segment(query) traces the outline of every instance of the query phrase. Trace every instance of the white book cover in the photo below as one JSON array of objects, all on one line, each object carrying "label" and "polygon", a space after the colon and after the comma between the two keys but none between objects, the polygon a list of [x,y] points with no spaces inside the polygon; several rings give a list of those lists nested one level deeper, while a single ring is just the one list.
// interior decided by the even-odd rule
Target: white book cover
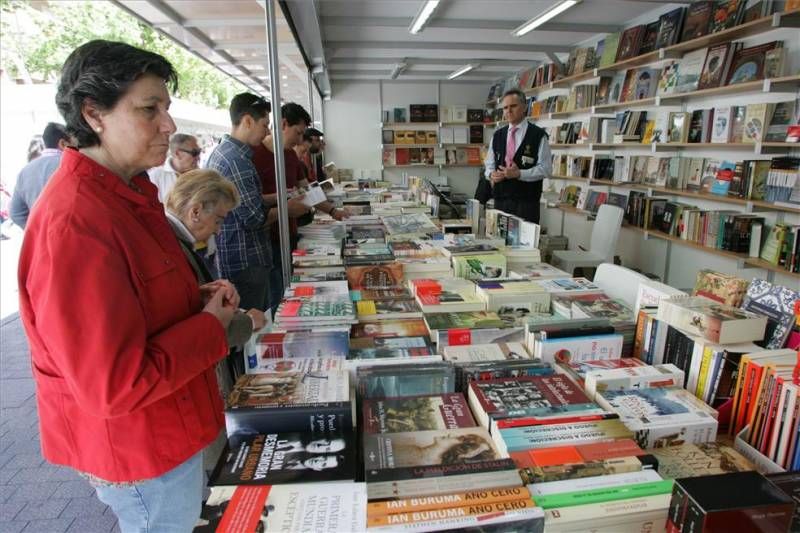
[{"label": "white book cover", "polygon": [[681,387],[684,379],[684,372],[671,363],[662,365],[631,367],[603,370],[590,371],[586,373],[584,387],[588,396],[592,399],[598,391],[613,390],[623,390],[670,386],[675,387]]},{"label": "white book cover", "polygon": [[582,337],[546,339],[539,338],[535,342],[534,358],[550,363],[561,362],[578,362],[594,360],[618,359],[621,354],[624,337],[620,334],[610,334],[608,335],[595,335]]},{"label": "white book cover", "polygon": [[441,127],[440,130],[439,139],[441,143],[446,144],[454,144],[455,140],[454,139],[454,127]]},{"label": "white book cover", "polygon": [[718,107],[713,109],[714,115],[712,128],[711,143],[729,143],[730,138],[732,114],[732,110],[730,106],[723,107]]},{"label": "white book cover", "polygon": [[678,79],[675,93],[676,92],[680,93],[689,92],[697,90],[699,80],[707,53],[708,48],[703,48],[686,53],[680,60],[678,68]]},{"label": "white book cover", "polygon": [[454,141],[453,139],[454,144],[469,144],[469,132],[468,128],[464,127],[453,127],[454,137]]},{"label": "white book cover", "polygon": [[483,344],[480,345],[450,346],[443,349],[444,359],[456,363],[471,363],[476,362],[529,359],[530,357],[524,346],[520,343],[513,343]]},{"label": "white book cover", "polygon": [[[217,486],[212,488],[209,498],[203,507],[195,531],[259,531],[266,532],[323,531],[327,533],[347,533],[366,530],[366,518],[367,492],[366,483],[346,482],[310,483],[254,486]],[[219,527],[224,523],[229,529]]]},{"label": "white book cover", "polygon": [[660,494],[653,496],[549,509],[545,511],[545,526],[548,533],[581,533],[589,531],[600,533],[640,533],[648,531],[656,532],[665,530],[671,494]]},{"label": "white book cover", "polygon": [[545,290],[553,294],[566,293],[598,293],[603,291],[596,285],[585,278],[558,278],[552,279],[542,280],[538,282]]},{"label": "white book cover", "polygon": [[653,469],[646,469],[641,471],[593,476],[589,477],[530,484],[528,487],[533,497],[547,495],[559,494],[568,492],[585,491],[623,486],[633,484],[647,483],[662,480],[661,476]]},{"label": "white book cover", "polygon": [[[521,509],[489,512],[485,514],[458,516],[454,513],[444,513],[446,510],[438,510],[441,513],[447,514],[448,518],[435,519],[433,513],[430,520],[418,522],[406,522],[382,526],[370,526],[369,532],[400,532],[461,531],[494,531],[493,525],[498,525],[497,531],[523,531],[538,532],[542,531],[544,512],[539,506]],[[501,526],[501,524],[508,524],[508,526]]]}]

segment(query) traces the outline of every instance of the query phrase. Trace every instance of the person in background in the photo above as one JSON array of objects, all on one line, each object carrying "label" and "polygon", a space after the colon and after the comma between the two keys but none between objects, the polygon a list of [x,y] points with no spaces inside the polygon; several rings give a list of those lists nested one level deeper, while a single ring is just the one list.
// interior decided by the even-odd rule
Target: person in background
[{"label": "person in background", "polygon": [[485,161],[485,178],[491,182],[495,208],[504,212],[518,216],[530,222],[539,223],[540,200],[542,191],[542,180],[551,176],[551,154],[546,132],[541,128],[527,121],[526,116],[526,102],[524,94],[519,89],[511,89],[503,95],[502,102],[504,117],[508,124],[496,130],[488,149]]},{"label": "person in background", "polygon": [[[198,169],[180,175],[167,198],[166,215],[182,249],[200,284],[212,283],[215,278],[207,257],[202,256],[202,249],[198,251],[198,243],[209,241],[214,234],[218,233],[227,214],[239,204],[239,195],[234,185],[212,170]],[[266,323],[264,312],[254,308],[246,311],[239,310],[234,314],[226,332],[229,347],[243,347],[254,331],[262,329]],[[234,375],[231,357],[240,356],[240,351],[232,351],[226,364],[218,363],[216,370],[221,393],[224,399],[233,387]],[[207,472],[213,469],[223,450],[226,441],[225,431],[221,431],[216,441],[206,451],[204,465]]]},{"label": "person in background", "polygon": [[152,183],[158,187],[159,200],[164,204],[178,176],[186,172],[197,169],[202,151],[199,146],[197,138],[192,135],[180,133],[176,133],[170,138],[169,149],[169,156],[163,165],[149,170],[148,175]]},{"label": "person in background", "polygon": [[215,365],[228,354],[226,331],[239,304],[238,294],[228,281],[199,286],[145,171],[164,162],[175,125],[169,114],[169,86],[176,87],[178,74],[164,57],[120,42],[94,40],[77,47],[64,62],[55,100],[78,149],[67,149],[29,220],[19,259],[20,314],[30,345],[32,370],[36,385],[42,452],[48,462],[71,467],[90,479],[100,500],[112,508],[123,532],[154,531],[173,533],[191,531],[199,516],[203,489],[203,452],[224,426],[223,406],[216,381]]},{"label": "person in background", "polygon": [[[284,161],[286,189],[290,191],[295,190],[304,178],[303,166],[293,148],[302,140],[303,133],[312,120],[303,107],[295,103],[288,103],[281,106],[282,118],[281,128],[284,147]],[[253,151],[253,162],[259,174],[263,188],[265,205],[272,206],[277,204],[277,178],[273,148],[273,137],[270,133]],[[274,313],[283,296],[284,292],[279,232],[277,225],[271,231],[272,266],[270,277],[269,307]],[[288,201],[289,229],[292,250],[296,247],[298,218],[313,215],[313,208],[304,205],[297,196]]]},{"label": "person in background", "polygon": [[9,207],[9,213],[13,222],[21,228],[25,229],[30,212],[48,181],[60,164],[63,150],[70,146],[70,139],[63,125],[51,122],[47,124],[42,135],[42,139],[45,147],[39,156],[29,162],[19,173]]},{"label": "person in background", "polygon": [[[298,181],[298,185],[302,187],[308,187],[310,183],[314,183],[318,181],[316,177],[312,177],[312,171],[315,170],[312,162],[308,157],[315,144],[319,146],[321,132],[313,128],[307,128],[303,135],[302,140],[295,145],[294,149],[295,153],[302,164],[301,169],[303,178]],[[327,200],[314,206],[316,211],[326,213],[336,220],[341,221],[350,217],[346,210],[340,208],[336,208],[334,203]]]},{"label": "person in background", "polygon": [[311,127],[305,131],[304,138],[309,142],[309,147],[307,155],[303,158],[303,162],[309,170],[309,181],[324,181],[326,178],[323,168],[322,148],[323,144],[323,135],[321,131],[315,128]]},{"label": "person in background", "polygon": [[269,225],[277,219],[277,210],[265,206],[262,199],[262,183],[252,161],[253,147],[259,146],[266,135],[269,122],[270,103],[260,96],[250,93],[239,93],[232,99],[229,110],[232,124],[231,135],[225,135],[209,157],[206,168],[216,171],[235,186],[240,197],[240,204],[227,214],[217,237],[217,265],[220,275],[232,281],[241,296],[243,308],[267,310],[269,301],[269,281],[272,262],[268,231]]}]

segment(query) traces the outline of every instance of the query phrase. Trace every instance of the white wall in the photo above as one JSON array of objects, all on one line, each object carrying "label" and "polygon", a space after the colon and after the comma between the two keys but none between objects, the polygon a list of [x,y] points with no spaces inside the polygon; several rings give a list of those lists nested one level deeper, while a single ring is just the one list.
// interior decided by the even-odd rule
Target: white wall
[{"label": "white wall", "polygon": [[[353,168],[356,176],[366,173],[379,175],[382,167],[381,134],[380,123],[383,109],[391,110],[395,107],[406,107],[410,104],[438,104],[442,106],[461,104],[483,109],[488,91],[488,84],[478,83],[438,82],[369,81],[353,82],[333,82],[332,87],[332,99],[324,102],[324,114],[326,145],[326,161],[331,161],[341,168]],[[446,175],[454,192],[459,192],[472,196],[476,187],[480,169],[476,167],[442,168],[441,175]],[[385,179],[397,181],[404,172],[420,175],[439,175],[441,171],[432,167],[386,169],[383,173]]]}]

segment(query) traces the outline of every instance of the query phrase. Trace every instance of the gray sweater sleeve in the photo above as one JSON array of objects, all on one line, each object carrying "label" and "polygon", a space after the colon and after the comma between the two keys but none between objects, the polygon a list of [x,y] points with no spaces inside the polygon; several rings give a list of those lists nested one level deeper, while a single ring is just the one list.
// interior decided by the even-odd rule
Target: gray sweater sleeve
[{"label": "gray sweater sleeve", "polygon": [[234,346],[241,347],[247,342],[252,334],[253,330],[251,318],[246,313],[240,312],[236,312],[233,317],[227,329],[227,338],[229,346],[233,347]]}]

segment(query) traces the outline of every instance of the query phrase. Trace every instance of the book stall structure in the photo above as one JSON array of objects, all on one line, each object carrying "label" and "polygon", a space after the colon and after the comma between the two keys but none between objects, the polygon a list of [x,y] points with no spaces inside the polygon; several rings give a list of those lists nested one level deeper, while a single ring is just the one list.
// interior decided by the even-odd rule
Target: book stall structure
[{"label": "book stall structure", "polygon": [[547,205],[566,213],[593,216],[604,202],[621,207],[625,212],[623,228],[665,243],[735,261],[739,268],[755,268],[800,281],[800,251],[797,218],[800,213],[800,100],[800,74],[789,50],[796,50],[800,8],[795,2],[747,1],[697,1],[600,39],[596,46],[573,49],[562,70],[552,62],[532,68],[490,87],[487,112],[497,112],[499,96],[512,87],[522,90],[528,98],[528,115],[547,131],[552,151],[551,199]]},{"label": "book stall structure", "polygon": [[454,223],[431,218],[423,179],[412,177],[400,185],[377,181],[339,181],[328,195],[342,206],[359,205],[358,213],[340,223],[323,214],[301,228],[290,282],[269,331],[258,333],[255,351],[244,354],[246,371],[226,399],[227,445],[209,482],[211,490],[196,531],[246,532],[257,531],[522,531],[526,532],[725,531],[798,531],[800,515],[795,502],[800,488],[800,416],[798,291],[757,278],[751,282],[709,270],[700,271],[692,294],[642,282],[635,301],[616,300],[599,285],[541,262],[539,226],[470,201],[468,218],[455,225],[486,229],[466,234],[443,231]]}]

